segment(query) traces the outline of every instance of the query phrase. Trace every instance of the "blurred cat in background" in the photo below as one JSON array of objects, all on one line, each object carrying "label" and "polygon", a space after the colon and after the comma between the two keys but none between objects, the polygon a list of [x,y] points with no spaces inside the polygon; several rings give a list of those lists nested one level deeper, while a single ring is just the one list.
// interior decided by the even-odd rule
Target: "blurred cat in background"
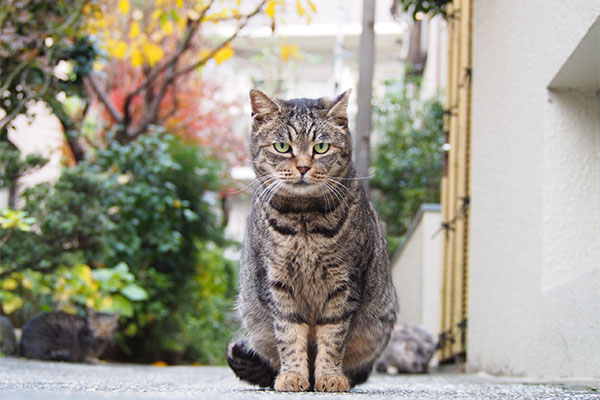
[{"label": "blurred cat in background", "polygon": [[405,324],[399,323],[394,328],[388,346],[376,363],[375,367],[378,372],[382,372],[390,374],[405,373],[427,373],[428,365],[434,353],[437,348],[437,344],[432,334],[431,334],[423,328],[417,325]]},{"label": "blurred cat in background", "polygon": [[15,335],[13,326],[10,320],[5,316],[0,316],[0,353],[6,355],[16,355],[18,351],[17,340]]},{"label": "blurred cat in background", "polygon": [[106,314],[88,308],[86,318],[61,312],[42,313],[25,324],[23,328],[20,347],[22,356],[35,359],[62,361],[95,363],[107,345],[111,340],[118,326],[119,314]]}]

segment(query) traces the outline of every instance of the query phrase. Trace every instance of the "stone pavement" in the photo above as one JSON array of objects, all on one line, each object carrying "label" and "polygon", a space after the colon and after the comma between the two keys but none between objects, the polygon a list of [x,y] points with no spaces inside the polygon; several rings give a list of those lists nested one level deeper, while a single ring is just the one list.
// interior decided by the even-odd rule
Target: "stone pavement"
[{"label": "stone pavement", "polygon": [[518,380],[495,378],[483,375],[443,374],[389,376],[374,374],[367,383],[343,394],[304,393],[300,394],[280,393],[258,389],[240,382],[226,367],[194,367],[190,366],[160,367],[118,364],[89,365],[34,361],[5,357],[0,359],[0,400],[16,400],[27,399],[38,400],[71,399],[94,400],[117,399],[129,400],[142,399],[156,400],[173,399],[279,399],[283,398],[336,399],[454,399],[600,399],[600,382],[543,384],[539,383],[524,383]]}]

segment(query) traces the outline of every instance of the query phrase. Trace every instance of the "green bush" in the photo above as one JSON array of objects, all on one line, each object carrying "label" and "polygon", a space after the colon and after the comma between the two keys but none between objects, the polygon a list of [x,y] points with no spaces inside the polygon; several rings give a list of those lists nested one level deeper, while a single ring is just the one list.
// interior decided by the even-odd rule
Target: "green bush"
[{"label": "green bush", "polygon": [[[121,351],[117,358],[138,362],[167,361],[223,362],[224,347],[223,332],[233,328],[226,317],[234,296],[234,269],[223,254],[222,247],[228,246],[210,200],[220,186],[221,163],[205,155],[202,149],[159,132],[140,137],[136,142],[123,145],[109,139],[107,148],[97,150],[91,157],[72,168],[66,168],[54,185],[42,184],[26,191],[24,212],[38,221],[31,231],[13,230],[11,237],[0,250],[0,273],[6,278],[11,271],[39,271],[44,274],[56,274],[61,268],[87,264],[92,267],[94,276],[104,277],[113,265],[127,265],[136,285],[147,293],[148,297],[131,303],[133,310],[121,320],[123,328],[118,334]],[[127,289],[121,287],[120,294],[127,297]]]},{"label": "green bush", "polygon": [[374,190],[374,199],[378,210],[386,224],[389,250],[392,256],[401,243],[408,228],[421,204],[430,202],[438,203],[440,198],[441,181],[443,164],[443,155],[442,146],[444,142],[442,124],[443,108],[440,102],[436,100],[420,101],[419,96],[419,81],[406,83],[401,80],[386,81],[386,93],[380,105],[376,110],[376,123],[382,134],[382,139],[376,146],[373,162],[375,175],[371,183]]}]

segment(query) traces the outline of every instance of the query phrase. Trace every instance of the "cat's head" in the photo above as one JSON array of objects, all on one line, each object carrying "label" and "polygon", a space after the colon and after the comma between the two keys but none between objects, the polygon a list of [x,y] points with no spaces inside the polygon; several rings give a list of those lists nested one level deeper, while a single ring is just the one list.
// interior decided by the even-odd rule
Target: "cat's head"
[{"label": "cat's head", "polygon": [[117,313],[104,313],[88,308],[86,311],[86,316],[88,327],[96,338],[109,339],[113,336],[118,326],[118,322],[120,315]]},{"label": "cat's head", "polygon": [[250,90],[253,120],[250,144],[250,148],[253,167],[257,175],[265,185],[270,186],[281,192],[293,195],[317,195],[325,190],[328,185],[336,185],[330,180],[343,178],[351,167],[352,149],[351,136],[348,126],[347,108],[350,90],[333,99],[298,99],[286,100],[270,98],[259,90]]}]

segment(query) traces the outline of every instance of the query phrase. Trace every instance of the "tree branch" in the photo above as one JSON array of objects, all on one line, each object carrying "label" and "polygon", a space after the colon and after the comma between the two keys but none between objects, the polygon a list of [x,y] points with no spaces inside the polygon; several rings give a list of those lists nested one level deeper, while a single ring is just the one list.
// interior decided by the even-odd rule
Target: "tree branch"
[{"label": "tree branch", "polygon": [[[42,97],[47,91],[50,85],[52,74],[42,70],[44,74],[44,81],[41,88],[37,93],[33,91],[27,91],[27,94],[12,111],[0,120],[0,131],[2,131],[11,123],[13,119],[17,117],[21,112],[26,103],[32,100]],[[30,71],[30,68],[24,72],[21,80],[21,84],[26,91],[26,86],[25,82],[26,78]]]},{"label": "tree branch", "polygon": [[127,96],[135,96],[148,87],[153,80],[154,80],[171,65],[177,62],[183,52],[188,48],[196,30],[215,0],[210,0],[209,4],[204,8],[198,19],[188,21],[188,25],[181,44],[177,50],[160,66],[152,70],[140,85]]},{"label": "tree branch", "polygon": [[227,45],[237,37],[242,29],[246,26],[250,19],[260,12],[265,5],[268,0],[263,0],[252,12],[248,14],[241,18],[242,22],[238,26],[235,32],[216,47],[208,54],[204,57],[180,70],[175,73],[175,77],[183,75],[192,71],[205,64],[213,57],[216,53]]},{"label": "tree branch", "polygon": [[109,98],[107,93],[101,89],[93,73],[87,74],[87,81],[100,100],[107,109],[113,119],[118,123],[123,123],[124,118],[122,113],[113,105]]},{"label": "tree branch", "polygon": [[[150,71],[141,84],[133,91],[127,95],[124,106],[123,131],[125,135],[125,140],[129,141],[134,139],[146,130],[149,124],[153,123],[157,118],[160,104],[169,86],[173,84],[178,77],[188,73],[205,64],[219,51],[222,49],[238,36],[239,32],[246,26],[251,18],[258,14],[266,4],[268,0],[262,0],[254,10],[248,14],[238,17],[242,21],[238,26],[233,34],[223,41],[208,54],[204,57],[196,62],[189,65],[180,70],[177,70],[177,64],[182,55],[190,46],[193,38],[196,32],[207,12],[215,0],[211,0],[208,5],[197,19],[188,21],[188,25],[186,31],[182,40],[176,51],[171,55],[167,61],[158,67]],[[145,110],[143,118],[136,127],[129,127],[130,119],[129,107],[132,100],[135,96],[139,95],[142,90],[150,90],[156,80],[157,80],[161,73],[165,74],[157,92],[153,97],[149,107]]]}]

